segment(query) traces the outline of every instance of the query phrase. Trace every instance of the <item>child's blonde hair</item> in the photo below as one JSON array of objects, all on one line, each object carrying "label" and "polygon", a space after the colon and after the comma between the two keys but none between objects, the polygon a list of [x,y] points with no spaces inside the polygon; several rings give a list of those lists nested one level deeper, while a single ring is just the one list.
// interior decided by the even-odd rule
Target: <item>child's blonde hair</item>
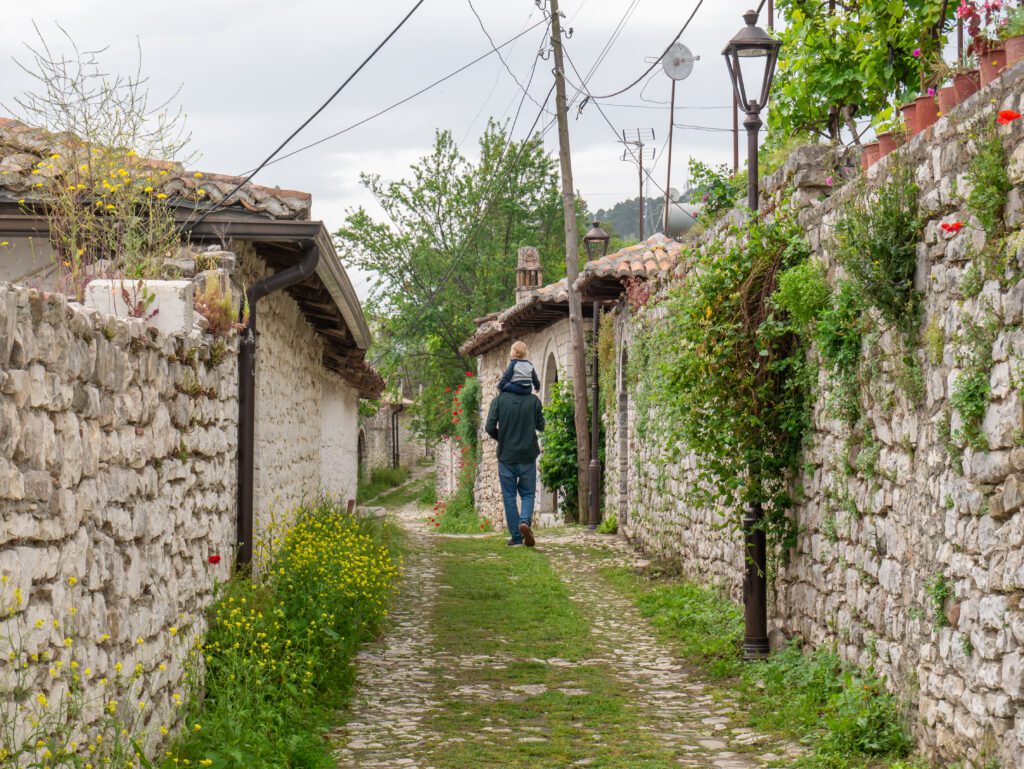
[{"label": "child's blonde hair", "polygon": [[522,360],[527,357],[528,351],[526,344],[521,341],[517,341],[512,344],[511,351],[511,358]]}]

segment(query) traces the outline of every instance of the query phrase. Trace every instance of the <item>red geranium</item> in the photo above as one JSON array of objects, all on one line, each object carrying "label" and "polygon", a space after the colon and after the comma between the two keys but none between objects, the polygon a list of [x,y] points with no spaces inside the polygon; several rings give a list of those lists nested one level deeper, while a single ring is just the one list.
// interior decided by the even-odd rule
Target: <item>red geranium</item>
[{"label": "red geranium", "polygon": [[1004,110],[999,112],[996,122],[1001,125],[1006,125],[1016,120],[1021,118],[1021,113],[1011,110]]},{"label": "red geranium", "polygon": [[208,562],[213,565],[219,564],[221,560],[221,556],[216,554],[208,556]]}]

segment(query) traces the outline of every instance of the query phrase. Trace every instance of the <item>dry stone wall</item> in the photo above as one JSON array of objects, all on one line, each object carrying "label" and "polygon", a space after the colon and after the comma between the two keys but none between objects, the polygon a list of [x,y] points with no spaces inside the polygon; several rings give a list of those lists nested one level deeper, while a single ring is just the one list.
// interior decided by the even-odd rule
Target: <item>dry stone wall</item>
[{"label": "dry stone wall", "polygon": [[[874,368],[859,394],[867,428],[859,432],[834,419],[828,406],[832,385],[823,373],[818,383],[812,431],[799,484],[804,498],[792,512],[801,531],[788,565],[780,565],[774,576],[769,616],[775,645],[798,635],[815,644],[835,645],[846,660],[873,667],[913,704],[913,725],[922,743],[942,757],[980,762],[996,757],[1005,767],[1024,767],[1024,408],[1020,372],[1024,363],[1024,239],[1018,230],[1007,243],[1004,279],[984,282],[977,296],[966,290],[964,277],[988,246],[994,246],[964,204],[970,188],[967,172],[980,130],[993,124],[997,110],[1024,111],[1024,66],[1019,66],[912,141],[898,153],[901,162],[911,165],[920,189],[920,204],[928,220],[919,249],[916,288],[923,293],[924,313],[920,330],[928,343],[915,351],[925,376],[922,398],[908,396],[901,384],[901,343],[885,328],[867,340],[862,359]],[[648,551],[676,561],[689,576],[720,584],[739,599],[742,569],[741,536],[723,526],[718,510],[694,509],[685,502],[699,458],[673,459],[673,448],[638,433],[633,392],[620,381],[618,417],[608,426],[607,510],[619,512],[626,533]],[[844,201],[855,194],[870,194],[895,159],[882,160],[869,171],[866,193],[851,184],[830,196],[824,179],[829,172],[796,160],[774,181],[775,190],[788,186],[805,207],[800,216],[814,253],[836,274],[831,251],[835,224]],[[984,370],[991,388],[982,426],[987,445],[979,449],[950,447],[950,431],[955,435],[963,424],[950,404],[952,390],[969,365],[963,349],[977,340],[978,328],[992,335],[984,341]],[[1005,219],[1012,230],[1023,224],[1024,128],[1020,119],[998,130],[1009,148],[1009,173],[1014,186],[1006,206]],[[639,322],[621,307],[616,329],[620,356],[627,353]],[[948,233],[939,225],[958,220],[969,226]],[[657,308],[642,311],[655,323]]]},{"label": "dry stone wall", "polygon": [[[28,654],[50,649],[77,661],[88,694],[95,694],[100,679],[130,674],[138,666],[143,676],[132,685],[132,699],[147,703],[141,717],[150,732],[150,745],[161,738],[158,726],[176,721],[174,697],[183,695],[182,680],[188,654],[203,631],[203,614],[215,581],[229,577],[235,540],[237,400],[237,358],[234,342],[199,336],[165,336],[138,320],[116,319],[68,302],[65,297],[0,283],[0,596],[10,614],[0,626],[0,644],[5,660],[11,644],[23,642]],[[54,708],[60,700],[63,682],[41,669],[30,674],[29,690],[45,695]],[[10,667],[0,671],[0,690],[10,691]],[[99,717],[95,709],[86,709],[85,719]]]}]

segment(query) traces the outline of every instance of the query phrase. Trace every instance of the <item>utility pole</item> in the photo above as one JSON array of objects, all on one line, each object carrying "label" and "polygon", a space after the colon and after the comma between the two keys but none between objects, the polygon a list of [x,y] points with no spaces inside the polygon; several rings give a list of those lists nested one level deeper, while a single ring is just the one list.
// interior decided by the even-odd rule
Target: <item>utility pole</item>
[{"label": "utility pole", "polygon": [[562,186],[565,230],[567,287],[569,309],[573,370],[574,418],[577,443],[578,477],[578,514],[581,518],[588,507],[590,450],[588,438],[585,347],[582,324],[582,305],[574,286],[579,273],[575,189],[573,184],[568,126],[560,16],[558,0],[551,0],[551,40],[555,63],[556,107],[558,128],[560,171]]}]

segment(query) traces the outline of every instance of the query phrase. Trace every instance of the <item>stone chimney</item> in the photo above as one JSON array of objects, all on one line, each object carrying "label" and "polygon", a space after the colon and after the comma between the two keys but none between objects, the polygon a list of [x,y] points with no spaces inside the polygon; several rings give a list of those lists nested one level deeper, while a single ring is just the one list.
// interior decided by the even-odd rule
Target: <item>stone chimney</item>
[{"label": "stone chimney", "polygon": [[527,247],[518,248],[518,259],[516,289],[516,304],[522,302],[542,286],[542,274],[538,250],[534,247]]}]

